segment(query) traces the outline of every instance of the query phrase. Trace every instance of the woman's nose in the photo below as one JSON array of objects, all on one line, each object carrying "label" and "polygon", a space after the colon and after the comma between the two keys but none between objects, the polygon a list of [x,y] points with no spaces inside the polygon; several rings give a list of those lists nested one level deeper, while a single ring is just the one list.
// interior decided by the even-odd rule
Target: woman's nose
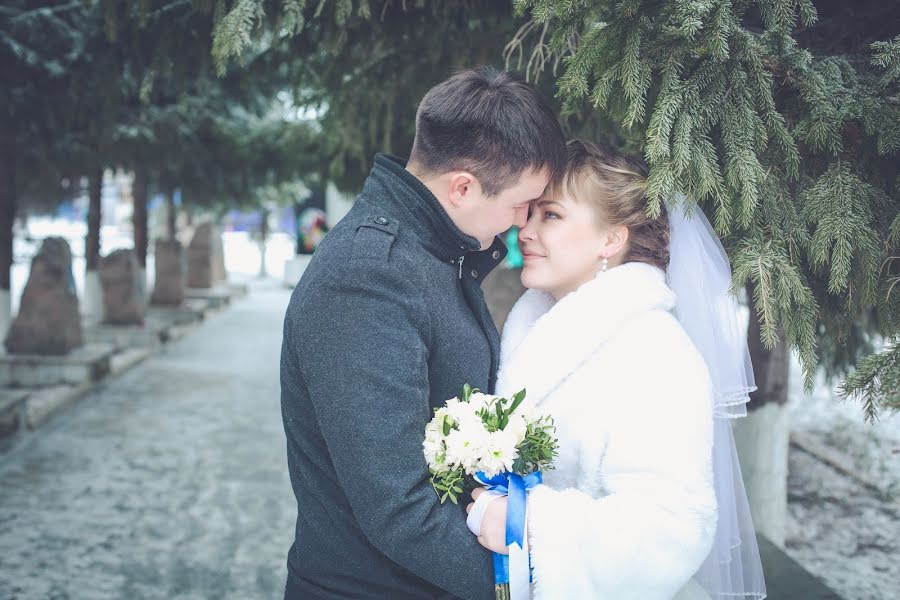
[{"label": "woman's nose", "polygon": [[528,219],[526,222],[525,226],[520,229],[518,238],[520,242],[529,241],[534,240],[534,226],[532,220]]}]

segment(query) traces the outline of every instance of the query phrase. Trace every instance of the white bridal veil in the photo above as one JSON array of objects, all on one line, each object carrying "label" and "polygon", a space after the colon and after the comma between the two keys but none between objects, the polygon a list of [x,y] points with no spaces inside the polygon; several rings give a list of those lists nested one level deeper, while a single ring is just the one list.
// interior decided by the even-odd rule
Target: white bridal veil
[{"label": "white bridal veil", "polygon": [[760,599],[767,597],[758,548],[731,427],[731,419],[746,416],[749,393],[756,389],[747,342],[747,329],[734,296],[730,293],[731,271],[727,255],[713,228],[698,206],[686,211],[687,199],[680,193],[667,204],[670,226],[670,262],[667,272],[667,282],[677,297],[675,315],[705,359],[713,382],[715,400],[713,460],[716,496],[719,508],[718,523],[712,550],[694,578],[715,600]]}]

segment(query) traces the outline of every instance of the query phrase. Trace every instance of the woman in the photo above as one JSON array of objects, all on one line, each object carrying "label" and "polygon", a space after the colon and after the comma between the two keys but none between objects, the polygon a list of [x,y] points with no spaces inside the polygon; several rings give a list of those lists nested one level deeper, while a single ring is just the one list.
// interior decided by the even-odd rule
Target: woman
[{"label": "woman", "polygon": [[[605,153],[591,143],[570,141],[566,176],[534,204],[520,239],[524,263],[521,282],[529,289],[512,310],[504,328],[497,394],[508,395],[526,387],[527,401],[554,416],[560,445],[555,469],[544,474],[544,484],[529,492],[527,524],[535,598],[641,599],[761,598],[766,596],[752,529],[742,531],[735,525],[749,523],[744,492],[734,486],[730,424],[721,418],[737,414],[753,388],[749,362],[741,363],[723,390],[693,338],[705,345],[708,337],[686,332],[684,320],[714,331],[713,339],[723,336],[711,320],[693,318],[699,309],[712,320],[715,300],[691,298],[693,312],[680,305],[668,281],[681,276],[670,268],[670,224],[665,208],[655,220],[647,216],[646,179],[640,164]],[[479,541],[493,551],[504,551],[505,499],[486,501],[468,507],[483,513]],[[682,285],[686,296],[709,285],[697,271],[699,278]],[[690,272],[702,247],[688,246],[683,252]],[[711,355],[723,355],[722,348],[711,348]]]}]

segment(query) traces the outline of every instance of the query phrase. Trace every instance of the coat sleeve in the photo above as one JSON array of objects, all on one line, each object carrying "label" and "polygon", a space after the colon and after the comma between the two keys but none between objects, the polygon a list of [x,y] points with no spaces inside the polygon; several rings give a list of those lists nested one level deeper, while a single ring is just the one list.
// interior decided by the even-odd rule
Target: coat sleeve
[{"label": "coat sleeve", "polygon": [[431,484],[423,452],[424,428],[431,417],[427,360],[429,327],[422,289],[411,273],[387,262],[351,258],[340,265],[304,303],[303,326],[297,328],[295,350],[333,466],[354,516],[371,544],[406,570],[464,599],[488,599],[494,595],[490,557],[467,528],[463,508],[452,504],[441,506]]},{"label": "coat sleeve", "polygon": [[[623,352],[623,361],[632,356],[630,369],[624,364],[617,369],[632,376],[622,376],[612,388],[622,390],[620,397],[601,401],[618,403],[611,422],[602,425],[610,434],[600,473],[607,495],[595,498],[577,489],[558,490],[542,485],[528,494],[528,525],[534,571],[536,598],[580,597],[653,600],[671,599],[699,568],[711,548],[716,520],[716,503],[712,480],[711,452],[712,436],[712,404],[710,384],[705,365],[691,346],[676,359],[646,348],[648,338],[644,338],[644,356]],[[612,389],[597,382],[596,389]],[[641,377],[635,371],[647,370]]]}]

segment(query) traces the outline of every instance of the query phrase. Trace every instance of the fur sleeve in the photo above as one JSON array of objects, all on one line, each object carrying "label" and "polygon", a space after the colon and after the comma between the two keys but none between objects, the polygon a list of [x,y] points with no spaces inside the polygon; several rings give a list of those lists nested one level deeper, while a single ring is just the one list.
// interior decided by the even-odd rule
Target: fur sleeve
[{"label": "fur sleeve", "polygon": [[630,331],[615,364],[584,366],[605,376],[595,387],[616,396],[615,409],[605,426],[610,440],[601,468],[607,494],[596,498],[576,489],[557,490],[543,485],[529,493],[528,524],[535,583],[535,598],[540,600],[562,598],[626,599],[655,600],[671,599],[698,569],[711,547],[716,521],[716,507],[711,467],[712,409],[710,382],[704,363],[685,336],[666,319],[659,319],[644,331]]}]

